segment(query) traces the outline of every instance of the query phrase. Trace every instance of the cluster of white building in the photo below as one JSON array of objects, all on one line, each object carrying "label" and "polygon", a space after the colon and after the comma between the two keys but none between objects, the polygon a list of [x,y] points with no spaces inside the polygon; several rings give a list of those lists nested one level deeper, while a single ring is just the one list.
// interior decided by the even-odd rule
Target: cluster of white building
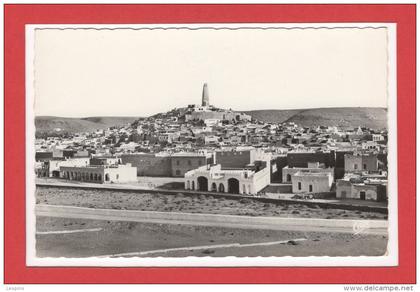
[{"label": "cluster of white building", "polygon": [[109,157],[100,156],[96,157],[85,157],[79,158],[71,157],[67,157],[54,158],[43,161],[36,161],[35,170],[38,177],[51,177],[60,178],[77,181],[96,183],[124,183],[137,181],[137,167],[132,167],[130,163],[125,164],[121,164],[121,159],[114,157]]},{"label": "cluster of white building", "polygon": [[83,152],[73,153],[70,158],[57,151],[49,153],[45,152],[38,153],[38,160],[36,164],[36,172],[39,177],[53,177],[85,182],[100,183],[124,183],[137,181],[137,175],[184,177],[184,188],[188,190],[255,195],[261,192],[272,183],[272,178],[278,175],[282,185],[289,193],[304,194],[335,193],[337,198],[382,201],[387,200],[387,173],[386,168],[377,156],[373,154],[338,153],[332,152],[292,152],[278,155],[253,147],[230,147],[212,152],[182,153],[159,156],[148,154],[110,156],[106,155],[87,155]]},{"label": "cluster of white building", "polygon": [[375,131],[366,128],[344,129],[317,126],[304,128],[292,123],[265,123],[254,120],[249,115],[229,110],[219,109],[209,104],[208,84],[204,84],[201,105],[191,105],[147,118],[140,119],[124,128],[103,130],[92,133],[77,135],[67,139],[55,137],[36,140],[37,157],[36,170],[38,177],[54,177],[72,180],[101,183],[123,183],[137,180],[137,176],[184,177],[184,185],[187,190],[235,193],[240,194],[255,195],[261,192],[273,182],[280,183],[290,193],[335,193],[338,199],[386,200],[387,196],[387,131]]}]

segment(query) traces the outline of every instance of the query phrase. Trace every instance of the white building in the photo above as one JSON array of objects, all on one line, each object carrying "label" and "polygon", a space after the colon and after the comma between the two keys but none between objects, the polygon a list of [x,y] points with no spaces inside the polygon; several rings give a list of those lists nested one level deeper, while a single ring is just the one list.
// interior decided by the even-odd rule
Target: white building
[{"label": "white building", "polygon": [[60,176],[65,179],[88,182],[95,183],[122,183],[133,182],[137,181],[137,167],[132,167],[130,163],[123,165],[102,165],[79,167],[60,167]]},{"label": "white building", "polygon": [[308,162],[308,167],[304,168],[305,167],[293,167],[285,166],[282,170],[282,179],[283,183],[291,183],[293,175],[299,172],[312,173],[322,173],[331,174],[333,178],[334,176],[334,168],[326,168],[321,164],[317,162]]},{"label": "white building", "polygon": [[256,194],[264,188],[270,183],[270,170],[268,166],[257,171],[249,169],[233,170],[229,169],[223,170],[220,164],[212,166],[208,165],[189,171],[185,175],[185,190],[191,190],[234,193],[245,194]]},{"label": "white building", "polygon": [[205,119],[204,122],[207,127],[211,127],[215,126],[220,125],[221,120],[219,119]]},{"label": "white building", "polygon": [[336,197],[340,199],[358,199],[363,200],[384,201],[388,198],[387,189],[387,180],[353,180],[344,178],[336,181]]},{"label": "white building", "polygon": [[49,177],[59,177],[60,175],[60,167],[66,167],[64,166],[71,167],[81,167],[89,165],[89,160],[91,160],[87,157],[82,157],[84,158],[71,158],[64,160],[51,160],[47,163],[49,163]]},{"label": "white building", "polygon": [[376,142],[380,141],[384,141],[385,139],[383,135],[379,134],[372,134],[372,141]]},{"label": "white building", "polygon": [[121,144],[119,148],[121,151],[126,152],[135,152],[137,147],[139,147],[139,144],[134,142],[128,142],[130,143]]},{"label": "white building", "polygon": [[380,147],[376,141],[365,141],[367,142],[362,142],[361,146],[362,150],[379,150],[380,148]]},{"label": "white building", "polygon": [[292,176],[292,193],[315,193],[330,192],[332,184],[334,180],[334,176],[333,173],[329,173],[325,172],[323,173],[319,173],[307,172],[299,171]]}]

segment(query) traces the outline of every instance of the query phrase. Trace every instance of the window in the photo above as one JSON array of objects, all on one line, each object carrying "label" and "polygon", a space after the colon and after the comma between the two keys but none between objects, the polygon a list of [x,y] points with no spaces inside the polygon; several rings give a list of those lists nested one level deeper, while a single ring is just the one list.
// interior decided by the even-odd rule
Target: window
[{"label": "window", "polygon": [[298,182],[298,190],[301,190],[302,187],[301,182]]},{"label": "window", "polygon": [[291,180],[291,175],[289,174],[287,174],[287,181],[290,182]]},{"label": "window", "polygon": [[188,165],[191,166],[191,160],[188,160]]},{"label": "window", "polygon": [[119,179],[119,174],[116,174],[116,179]]},{"label": "window", "polygon": [[180,165],[180,161],[178,159],[176,162],[176,165]]},{"label": "window", "polygon": [[311,185],[309,185],[309,192],[312,192],[313,190],[313,186]]},{"label": "window", "polygon": [[367,165],[365,164],[363,164],[363,169],[366,170],[367,169]]},{"label": "window", "polygon": [[356,164],[354,164],[354,170],[357,170],[358,169],[358,165]]},{"label": "window", "polygon": [[176,175],[181,175],[181,171],[180,170],[176,170]]},{"label": "window", "polygon": [[199,167],[200,166],[202,165],[202,161],[200,159],[198,162]]}]

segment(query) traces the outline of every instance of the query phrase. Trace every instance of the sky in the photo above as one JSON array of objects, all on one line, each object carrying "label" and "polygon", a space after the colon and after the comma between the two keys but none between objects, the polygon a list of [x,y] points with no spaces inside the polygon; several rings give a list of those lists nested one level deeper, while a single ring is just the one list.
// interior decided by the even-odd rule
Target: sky
[{"label": "sky", "polygon": [[374,29],[370,28],[360,29],[349,28],[331,29],[247,29],[235,30],[223,29],[167,29],[141,30],[125,29],[104,30],[84,29],[70,29],[66,30],[50,29],[36,30],[34,49],[34,77],[35,115],[44,115],[70,117],[109,116],[146,116],[191,104],[200,104],[203,83],[208,83],[211,104],[220,108],[231,108],[235,110],[288,109],[331,107],[387,107],[387,81],[388,75],[387,28]]}]

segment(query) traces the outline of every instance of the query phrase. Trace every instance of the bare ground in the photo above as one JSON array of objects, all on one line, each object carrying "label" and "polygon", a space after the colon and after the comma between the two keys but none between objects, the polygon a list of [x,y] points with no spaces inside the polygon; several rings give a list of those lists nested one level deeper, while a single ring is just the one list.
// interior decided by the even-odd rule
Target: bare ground
[{"label": "bare ground", "polygon": [[115,209],[172,212],[182,212],[215,214],[236,215],[282,217],[306,218],[341,219],[387,219],[387,215],[374,212],[367,212],[355,210],[327,209],[315,204],[311,206],[307,206],[303,204],[265,203],[246,198],[236,199],[217,198],[210,196],[199,195],[189,196],[181,194],[176,195],[158,194],[143,194],[132,192],[125,192],[102,190],[91,190],[63,188],[36,187],[36,202],[43,204],[75,206],[92,208]]},{"label": "bare ground", "polygon": [[[111,221],[41,217],[37,217],[36,224],[36,231],[56,231],[97,228],[101,231],[64,234],[41,234],[36,236],[36,243],[37,257],[86,257],[155,250],[184,247],[204,246],[237,243],[241,244],[278,241],[286,241],[285,243],[266,246],[248,247],[240,247],[206,248],[195,250],[188,250],[156,253],[147,255],[149,257],[167,257],[210,256],[214,257],[229,256],[248,257],[262,256],[382,256],[386,251],[388,237],[377,235],[307,232],[238,229],[230,228],[195,226],[172,224],[161,224]],[[304,238],[304,241],[293,241],[299,238]]]}]

